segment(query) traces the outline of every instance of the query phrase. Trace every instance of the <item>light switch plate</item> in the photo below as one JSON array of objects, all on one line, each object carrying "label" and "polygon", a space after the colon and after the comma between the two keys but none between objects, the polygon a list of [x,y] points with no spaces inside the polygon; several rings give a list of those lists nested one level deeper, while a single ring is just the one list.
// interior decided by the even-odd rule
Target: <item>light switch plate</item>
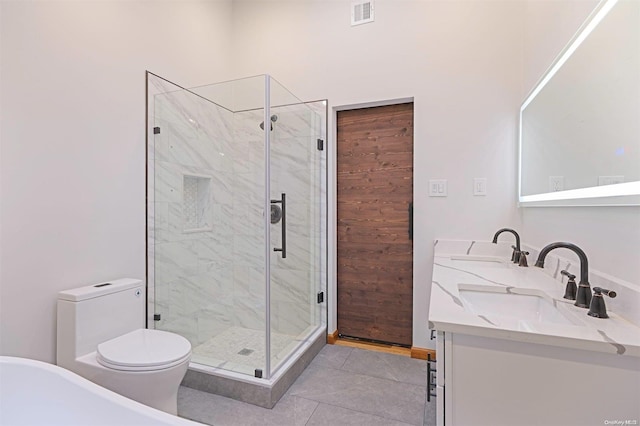
[{"label": "light switch plate", "polygon": [[485,178],[474,178],[474,186],[473,195],[476,196],[486,196],[487,194],[487,179]]},{"label": "light switch plate", "polygon": [[434,179],[429,181],[429,197],[447,197],[447,180],[443,179]]}]

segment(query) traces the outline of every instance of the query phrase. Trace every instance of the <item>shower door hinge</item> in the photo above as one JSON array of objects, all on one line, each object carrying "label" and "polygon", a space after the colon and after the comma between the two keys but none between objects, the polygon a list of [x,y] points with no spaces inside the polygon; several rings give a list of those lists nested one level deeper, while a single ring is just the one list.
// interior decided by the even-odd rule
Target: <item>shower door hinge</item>
[{"label": "shower door hinge", "polygon": [[262,369],[255,369],[254,372],[254,376],[257,378],[262,378],[263,376],[263,374]]},{"label": "shower door hinge", "polygon": [[156,134],[160,134],[160,127],[154,127],[153,129],[153,133]]},{"label": "shower door hinge", "polygon": [[324,143],[323,139],[317,139],[317,150],[322,151],[323,151],[324,147]]},{"label": "shower door hinge", "polygon": [[161,314],[154,314],[153,318],[155,322],[156,321],[160,321],[161,319]]},{"label": "shower door hinge", "polygon": [[324,302],[324,292],[318,292],[317,295],[317,303],[319,304]]}]

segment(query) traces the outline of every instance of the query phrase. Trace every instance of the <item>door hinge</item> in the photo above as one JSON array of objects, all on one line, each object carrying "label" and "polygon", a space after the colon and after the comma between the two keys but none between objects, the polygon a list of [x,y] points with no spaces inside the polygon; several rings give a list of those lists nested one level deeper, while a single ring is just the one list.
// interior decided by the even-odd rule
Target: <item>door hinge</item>
[{"label": "door hinge", "polygon": [[156,321],[160,321],[161,319],[161,314],[154,314],[153,318],[155,322]]},{"label": "door hinge", "polygon": [[153,129],[153,133],[156,134],[160,134],[160,127],[154,127]]},{"label": "door hinge", "polygon": [[318,292],[317,295],[317,303],[319,304],[324,302],[324,292]]},{"label": "door hinge", "polygon": [[324,140],[322,139],[317,139],[317,150],[322,151],[323,151],[324,147]]}]

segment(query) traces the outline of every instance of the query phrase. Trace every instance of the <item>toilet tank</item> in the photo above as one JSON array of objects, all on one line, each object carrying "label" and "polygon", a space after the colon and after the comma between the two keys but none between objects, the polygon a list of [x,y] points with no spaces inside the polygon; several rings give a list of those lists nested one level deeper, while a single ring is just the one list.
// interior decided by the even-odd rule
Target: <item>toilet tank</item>
[{"label": "toilet tank", "polygon": [[57,364],[66,368],[77,358],[96,350],[98,344],[137,329],[145,328],[145,305],[146,301],[144,285],[141,280],[128,278],[116,280],[63,291],[58,294],[57,307]]}]

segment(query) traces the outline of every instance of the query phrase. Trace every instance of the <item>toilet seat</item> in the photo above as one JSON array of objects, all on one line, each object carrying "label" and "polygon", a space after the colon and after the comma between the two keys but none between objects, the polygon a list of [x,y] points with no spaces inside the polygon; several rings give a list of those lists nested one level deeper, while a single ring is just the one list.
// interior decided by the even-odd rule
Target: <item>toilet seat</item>
[{"label": "toilet seat", "polygon": [[97,362],[105,367],[117,370],[130,371],[149,371],[167,369],[187,361],[191,354],[191,345],[187,339],[174,333],[165,332],[160,330],[138,329],[98,345],[96,355]]}]

